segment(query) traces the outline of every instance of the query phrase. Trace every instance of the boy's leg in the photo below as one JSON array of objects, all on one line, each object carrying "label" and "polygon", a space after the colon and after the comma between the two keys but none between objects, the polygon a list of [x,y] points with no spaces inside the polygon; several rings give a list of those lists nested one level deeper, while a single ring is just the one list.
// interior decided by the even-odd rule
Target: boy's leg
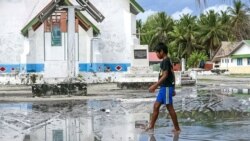
[{"label": "boy's leg", "polygon": [[177,117],[175,110],[172,104],[167,104],[166,106],[168,110],[171,117],[172,121],[174,125],[175,131],[180,131],[180,130]]},{"label": "boy's leg", "polygon": [[149,129],[153,129],[155,125],[155,123],[157,119],[159,114],[159,110],[161,105],[162,104],[156,101],[154,104],[153,111],[152,120],[151,118],[150,124],[148,128]]}]

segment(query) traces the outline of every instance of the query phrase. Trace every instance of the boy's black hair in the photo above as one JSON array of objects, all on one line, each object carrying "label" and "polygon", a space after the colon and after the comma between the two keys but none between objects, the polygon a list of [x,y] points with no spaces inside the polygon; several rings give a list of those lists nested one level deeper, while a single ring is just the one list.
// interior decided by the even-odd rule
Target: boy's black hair
[{"label": "boy's black hair", "polygon": [[154,48],[155,52],[160,52],[161,50],[166,54],[168,54],[168,48],[164,43],[160,42],[161,43],[157,43],[159,44]]}]

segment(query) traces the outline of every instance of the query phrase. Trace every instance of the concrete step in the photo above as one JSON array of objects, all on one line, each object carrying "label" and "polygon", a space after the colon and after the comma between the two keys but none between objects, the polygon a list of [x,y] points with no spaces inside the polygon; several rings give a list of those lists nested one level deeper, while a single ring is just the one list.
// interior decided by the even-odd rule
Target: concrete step
[{"label": "concrete step", "polygon": [[1,85],[0,88],[0,97],[31,97],[32,95],[32,87],[27,85]]},{"label": "concrete step", "polygon": [[146,73],[148,74],[144,73],[146,74],[140,73],[136,74],[132,73],[134,74],[130,73],[132,74],[129,73],[128,74],[124,74],[124,77],[158,77],[159,74],[157,73]]},{"label": "concrete step", "polygon": [[181,74],[181,77],[189,77],[189,74]]},{"label": "concrete step", "polygon": [[31,91],[32,89],[32,87],[30,86],[1,86],[0,89],[0,91]]},{"label": "concrete step", "polygon": [[192,77],[181,77],[181,80],[192,80]]},{"label": "concrete step", "polygon": [[32,91],[0,91],[0,97],[32,97]]},{"label": "concrete step", "polygon": [[195,85],[196,84],[196,80],[185,80],[181,81],[181,84],[182,86],[187,85]]}]

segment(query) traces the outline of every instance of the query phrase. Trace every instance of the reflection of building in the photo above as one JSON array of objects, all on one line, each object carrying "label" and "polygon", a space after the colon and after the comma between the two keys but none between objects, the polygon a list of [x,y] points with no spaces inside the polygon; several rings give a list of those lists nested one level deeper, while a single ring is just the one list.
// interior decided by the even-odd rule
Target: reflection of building
[{"label": "reflection of building", "polygon": [[136,140],[137,137],[135,125],[136,121],[141,120],[149,120],[149,113],[137,113],[139,114],[119,115],[115,116],[111,123],[107,122],[103,122],[104,118],[108,117],[105,115],[100,115],[89,117],[58,119],[52,119],[34,127],[29,134],[25,136],[26,141],[94,141],[98,140],[111,141],[125,140],[127,139]]},{"label": "reflection of building", "polygon": [[[30,140],[28,141],[86,141],[94,141],[94,135],[92,131],[92,126],[91,119],[89,118],[67,118],[65,119],[52,119],[42,124],[41,127],[39,126],[32,130],[29,135],[28,134]],[[27,134],[26,137],[27,139]]]},{"label": "reflection of building", "polygon": [[224,94],[250,94],[250,89],[244,89],[230,88],[223,88],[225,89],[221,89],[221,93]]}]

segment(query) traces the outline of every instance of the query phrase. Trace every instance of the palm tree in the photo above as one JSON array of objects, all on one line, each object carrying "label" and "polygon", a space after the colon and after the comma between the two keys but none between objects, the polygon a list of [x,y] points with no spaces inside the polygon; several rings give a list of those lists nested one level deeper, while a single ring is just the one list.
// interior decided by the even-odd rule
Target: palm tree
[{"label": "palm tree", "polygon": [[221,41],[227,37],[226,26],[220,21],[219,14],[214,12],[215,11],[211,10],[206,13],[207,14],[202,14],[200,17],[199,22],[198,20],[199,30],[198,37],[200,38],[199,41],[206,47],[208,52],[209,50],[210,60],[214,54],[215,50],[221,45]]},{"label": "palm tree", "polygon": [[200,46],[197,44],[196,39],[197,29],[196,16],[191,16],[190,14],[186,14],[181,17],[180,21],[177,22],[172,32],[169,32],[170,37],[171,35],[172,40],[170,44],[171,47],[173,47],[177,48],[177,56],[180,60],[183,56],[186,60],[189,54],[190,55],[192,51],[197,50]]},{"label": "palm tree", "polygon": [[149,49],[152,50],[155,45],[159,42],[168,43],[169,39],[169,37],[168,32],[172,31],[174,23],[172,18],[169,16],[164,12],[159,12],[161,13],[158,13],[149,17],[146,22],[143,26],[142,31],[145,35],[141,35],[143,41],[146,37],[148,41],[149,37],[150,38],[149,45]]},{"label": "palm tree", "polygon": [[249,33],[250,33],[249,27],[250,22],[249,17],[247,14],[248,11],[249,13],[249,9],[245,6],[247,5],[243,4],[240,0],[234,0],[233,5],[233,7],[229,7],[228,10],[229,14],[233,15],[232,16],[231,22],[232,30],[238,41],[239,40],[248,39],[250,37]]},{"label": "palm tree", "polygon": [[223,41],[231,40],[229,41],[235,40],[235,37],[232,32],[231,27],[231,15],[229,15],[227,11],[220,11],[220,14],[219,19],[222,25],[224,25],[225,30],[227,33],[226,37],[222,39],[224,40]]},{"label": "palm tree", "polygon": [[138,38],[140,36],[140,32],[142,29],[142,20],[140,19],[141,20],[136,20],[136,34]]}]

